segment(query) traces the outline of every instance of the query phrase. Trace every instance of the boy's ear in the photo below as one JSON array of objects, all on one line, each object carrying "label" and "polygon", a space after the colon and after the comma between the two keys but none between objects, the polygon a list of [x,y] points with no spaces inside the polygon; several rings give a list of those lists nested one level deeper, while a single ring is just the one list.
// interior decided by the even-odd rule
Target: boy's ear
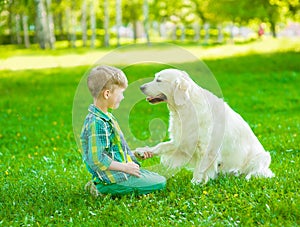
[{"label": "boy's ear", "polygon": [[103,97],[104,99],[108,99],[110,95],[110,90],[104,90],[103,93]]},{"label": "boy's ear", "polygon": [[110,95],[110,90],[104,90],[102,91],[101,91],[98,97],[99,98],[108,99]]}]

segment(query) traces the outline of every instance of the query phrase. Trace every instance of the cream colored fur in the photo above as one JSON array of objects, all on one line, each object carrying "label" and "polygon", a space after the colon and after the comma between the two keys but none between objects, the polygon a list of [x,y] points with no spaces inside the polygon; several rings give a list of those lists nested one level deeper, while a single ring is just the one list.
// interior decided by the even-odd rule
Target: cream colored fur
[{"label": "cream colored fur", "polygon": [[164,95],[170,112],[169,127],[170,141],[160,143],[153,147],[136,148],[136,152],[140,154],[146,151],[150,151],[161,157],[162,164],[171,168],[175,168],[188,165],[193,168],[193,177],[192,182],[196,184],[205,183],[210,179],[214,179],[219,172],[227,173],[244,174],[248,180],[251,176],[268,177],[275,176],[269,168],[271,161],[270,153],[266,152],[248,125],[239,114],[234,111],[221,99],[196,84],[185,72],[174,69],[166,69],[157,73],[153,81],[143,85],[141,89],[149,98],[160,97]]}]

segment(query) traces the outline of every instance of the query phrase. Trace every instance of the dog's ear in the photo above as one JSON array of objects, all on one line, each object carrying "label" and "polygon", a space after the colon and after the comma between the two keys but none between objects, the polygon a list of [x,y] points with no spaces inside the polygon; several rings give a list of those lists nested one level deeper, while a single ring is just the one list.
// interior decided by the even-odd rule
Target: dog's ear
[{"label": "dog's ear", "polygon": [[190,78],[188,73],[182,70],[181,71],[181,72],[184,78],[186,79]]},{"label": "dog's ear", "polygon": [[187,80],[181,77],[182,78],[177,78],[175,82],[174,99],[176,105],[181,105],[185,104],[188,99],[190,98],[189,95],[189,91],[188,93],[189,88],[189,84]]}]

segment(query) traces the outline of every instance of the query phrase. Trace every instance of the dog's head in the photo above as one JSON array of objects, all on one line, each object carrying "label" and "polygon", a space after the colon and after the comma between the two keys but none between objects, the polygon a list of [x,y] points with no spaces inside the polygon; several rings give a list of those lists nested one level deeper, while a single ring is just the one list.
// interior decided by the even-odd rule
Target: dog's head
[{"label": "dog's head", "polygon": [[184,105],[189,98],[189,89],[191,85],[191,81],[187,73],[183,71],[175,69],[165,69],[155,74],[154,80],[141,86],[140,88],[142,92],[146,95],[149,102],[154,104],[162,102],[166,102],[170,104],[180,105]]}]

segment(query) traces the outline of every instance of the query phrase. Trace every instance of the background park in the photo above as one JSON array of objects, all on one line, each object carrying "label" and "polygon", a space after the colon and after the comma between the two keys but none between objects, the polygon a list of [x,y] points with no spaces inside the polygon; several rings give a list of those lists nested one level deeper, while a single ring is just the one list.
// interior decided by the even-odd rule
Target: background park
[{"label": "background park", "polygon": [[[296,226],[300,225],[299,173],[300,117],[300,4],[298,0],[245,0],[241,1],[227,0],[183,0],[179,1],[149,0],[116,1],[100,0],[0,0],[0,216],[0,226]],[[90,68],[96,63],[108,63],[111,58],[114,65],[123,69],[129,79],[130,92],[134,91],[134,85],[164,68],[175,66],[189,70],[196,67],[198,63],[185,61],[173,63],[174,56],[166,56],[162,62],[160,56],[174,48],[183,54],[189,53],[209,69],[218,89],[211,85],[208,80],[202,84],[205,88],[220,92],[225,101],[246,120],[272,158],[271,168],[277,177],[269,179],[253,179],[246,181],[243,176],[222,175],[204,185],[191,185],[192,172],[182,169],[175,174],[165,171],[168,180],[166,190],[145,196],[126,196],[120,197],[102,196],[95,199],[83,189],[89,179],[74,134],[74,98],[78,92],[78,86]],[[168,136],[157,138],[152,135],[162,131],[155,127],[155,121],[165,129],[168,123],[168,112],[165,104],[149,105],[143,97],[131,104],[129,95],[125,93],[123,106],[130,105],[130,110],[126,114],[132,135],[127,138],[131,147],[135,148],[135,139],[155,144],[159,140],[165,140]],[[141,162],[143,166],[161,171],[158,158]],[[153,61],[137,61],[151,55]],[[137,59],[134,65],[128,58]],[[142,95],[136,88],[136,94]]]}]

